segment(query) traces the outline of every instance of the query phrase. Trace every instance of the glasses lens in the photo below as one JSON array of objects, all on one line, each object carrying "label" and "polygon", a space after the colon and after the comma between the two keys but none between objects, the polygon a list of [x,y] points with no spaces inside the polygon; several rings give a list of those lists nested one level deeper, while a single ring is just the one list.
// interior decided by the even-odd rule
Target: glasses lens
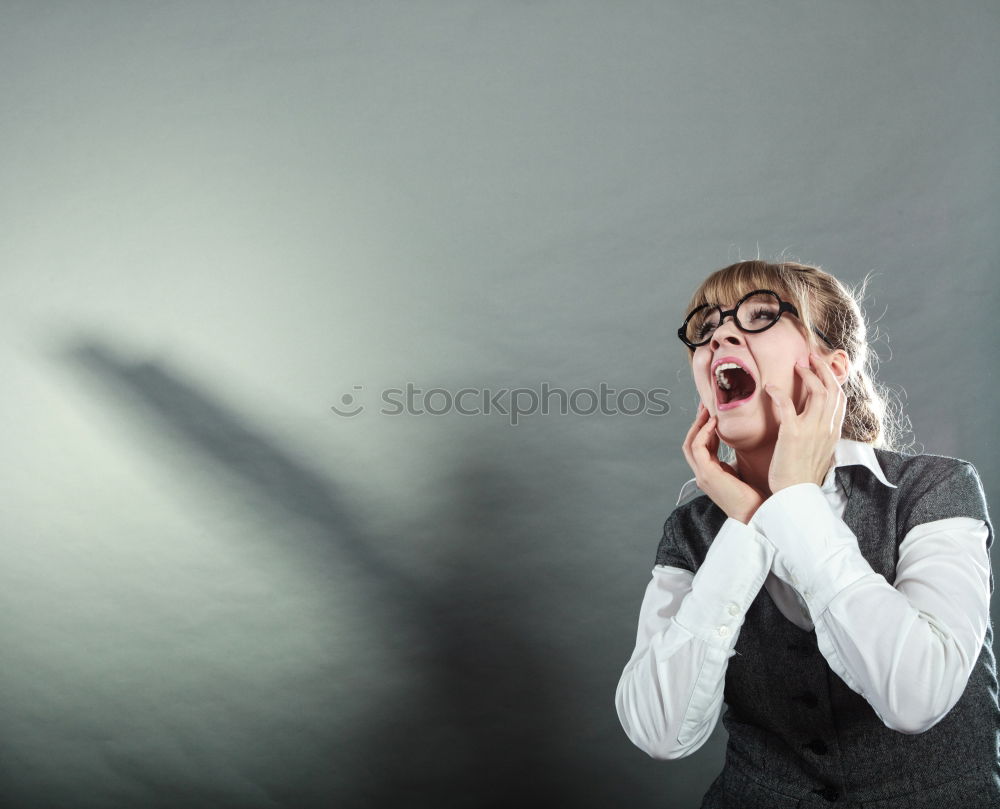
[{"label": "glasses lens", "polygon": [[737,312],[737,316],[741,330],[749,332],[755,332],[765,330],[776,321],[780,314],[780,300],[774,293],[761,292],[741,302]]},{"label": "glasses lens", "polygon": [[695,311],[687,322],[686,327],[686,338],[690,343],[698,344],[707,340],[718,326],[720,318],[720,311],[718,307],[706,306]]}]

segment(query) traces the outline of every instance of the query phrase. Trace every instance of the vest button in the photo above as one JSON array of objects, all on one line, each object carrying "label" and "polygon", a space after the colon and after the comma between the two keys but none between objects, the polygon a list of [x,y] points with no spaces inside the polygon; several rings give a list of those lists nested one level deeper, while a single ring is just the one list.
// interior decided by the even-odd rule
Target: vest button
[{"label": "vest button", "polygon": [[820,739],[812,739],[809,743],[802,745],[809,749],[814,753],[818,755],[826,755],[828,751],[827,745]]},{"label": "vest button", "polygon": [[825,799],[832,802],[838,800],[839,796],[839,792],[831,786],[826,786],[820,789],[815,789],[812,791]]}]

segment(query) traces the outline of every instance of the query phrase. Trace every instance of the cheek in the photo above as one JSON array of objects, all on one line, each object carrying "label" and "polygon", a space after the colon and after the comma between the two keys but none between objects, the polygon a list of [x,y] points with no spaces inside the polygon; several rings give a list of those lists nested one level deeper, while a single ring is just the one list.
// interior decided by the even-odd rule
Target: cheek
[{"label": "cheek", "polygon": [[781,386],[786,390],[794,391],[796,394],[802,386],[802,382],[795,370],[795,366],[789,366],[781,371]]},{"label": "cheek", "polygon": [[714,404],[715,399],[714,392],[703,379],[696,380],[696,387],[700,400],[707,406]]},{"label": "cheek", "polygon": [[691,370],[693,381],[701,399],[704,401],[710,401],[714,402],[714,390],[712,389],[708,380],[708,361],[696,363],[691,366]]},{"label": "cheek", "polygon": [[773,384],[790,395],[793,402],[800,403],[804,387],[800,375],[795,369],[795,362],[801,359],[797,357],[786,357],[769,364],[769,368],[765,373],[765,382]]}]

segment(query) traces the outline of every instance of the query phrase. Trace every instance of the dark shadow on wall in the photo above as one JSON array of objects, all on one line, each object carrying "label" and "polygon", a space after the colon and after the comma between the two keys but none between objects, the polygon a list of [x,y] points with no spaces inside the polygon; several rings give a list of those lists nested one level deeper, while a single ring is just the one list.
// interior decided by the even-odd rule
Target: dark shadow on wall
[{"label": "dark shadow on wall", "polygon": [[[468,446],[466,466],[455,473],[456,511],[437,520],[454,555],[434,581],[420,581],[379,550],[382,544],[363,526],[333,480],[295,459],[210,392],[184,381],[162,362],[127,362],[102,342],[86,336],[74,342],[64,356],[136,413],[146,429],[159,430],[201,463],[210,462],[253,493],[253,507],[290,526],[278,539],[310,565],[349,566],[364,582],[371,613],[371,642],[399,650],[396,664],[419,681],[410,698],[377,710],[345,739],[336,704],[316,704],[329,720],[330,734],[285,740],[288,750],[274,750],[275,757],[294,757],[296,745],[319,745],[330,767],[321,771],[290,771],[287,780],[252,772],[242,773],[270,799],[254,805],[300,807],[494,807],[555,802],[576,807],[618,806],[626,777],[613,761],[581,761],[564,750],[566,721],[559,670],[543,635],[532,628],[532,594],[539,577],[507,562],[548,539],[514,527],[510,517],[524,507],[524,470],[532,468],[532,458],[518,458],[518,471],[485,462],[488,448]],[[244,806],[223,794],[183,795],[156,772],[157,762],[133,760],[132,780],[148,785],[150,806]],[[29,802],[7,801],[5,805],[61,805],[60,796],[35,796]],[[302,521],[319,528],[324,547],[317,552]],[[8,798],[20,792],[12,782]]]}]

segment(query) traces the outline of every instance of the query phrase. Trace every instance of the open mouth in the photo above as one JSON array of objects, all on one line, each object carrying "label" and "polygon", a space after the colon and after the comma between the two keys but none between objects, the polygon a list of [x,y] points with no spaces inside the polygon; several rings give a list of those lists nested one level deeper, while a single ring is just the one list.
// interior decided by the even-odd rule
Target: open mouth
[{"label": "open mouth", "polygon": [[751,375],[737,364],[730,362],[723,362],[715,370],[717,403],[721,409],[727,409],[725,405],[734,406],[752,397],[756,389],[756,383]]}]

